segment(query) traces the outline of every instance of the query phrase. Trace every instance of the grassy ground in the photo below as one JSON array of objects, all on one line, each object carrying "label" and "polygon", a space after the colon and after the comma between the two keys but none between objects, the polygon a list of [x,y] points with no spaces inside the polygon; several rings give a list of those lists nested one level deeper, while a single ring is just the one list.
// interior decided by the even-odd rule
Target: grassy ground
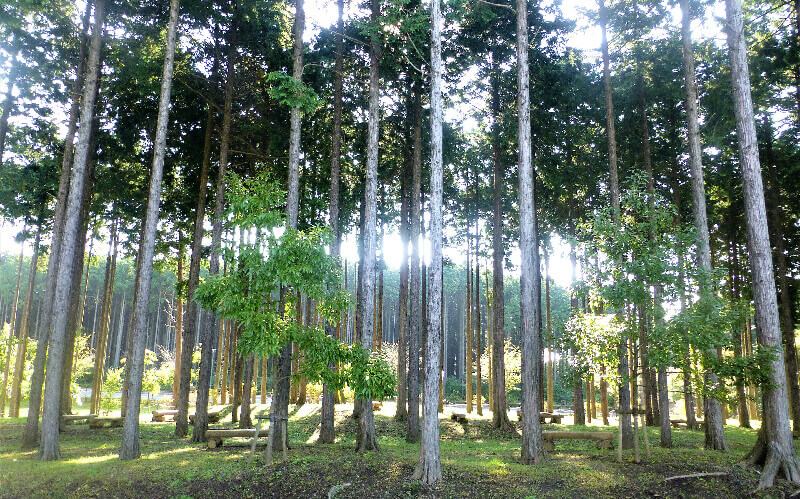
[{"label": "grassy ground", "polygon": [[[725,430],[732,450],[726,454],[704,451],[702,431],[673,430],[674,449],[657,448],[659,433],[657,427],[648,429],[653,453],[638,464],[632,462],[632,453],[627,450],[623,464],[616,461],[616,451],[599,450],[589,441],[561,441],[545,465],[527,467],[518,463],[520,439],[519,434],[502,434],[491,428],[490,418],[471,417],[466,426],[441,417],[440,424],[445,480],[434,490],[425,490],[411,478],[420,446],[404,442],[405,424],[393,421],[394,405],[389,403],[375,416],[381,451],[362,454],[353,453],[355,424],[349,416],[352,406],[337,406],[337,443],[329,446],[316,445],[320,406],[311,404],[292,409],[290,425],[291,448],[287,462],[266,467],[263,460],[264,438],[254,462],[249,463],[249,440],[228,439],[221,449],[212,450],[172,436],[173,423],[147,423],[150,417],[143,415],[141,429],[142,459],[122,463],[117,457],[122,428],[92,430],[85,424],[71,425],[61,434],[61,462],[37,462],[34,452],[21,453],[18,447],[25,419],[0,420],[0,497],[198,497],[221,496],[264,497],[326,497],[332,486],[350,484],[337,491],[337,497],[740,497],[755,489],[757,474],[735,465],[755,442],[755,431],[729,426]],[[726,472],[725,476],[664,481],[666,477],[703,472]],[[796,489],[784,483],[760,496],[782,496]],[[544,429],[574,429],[569,425],[547,425]],[[600,432],[605,427],[593,425],[580,429]],[[232,427],[229,416],[215,427]],[[255,406],[255,413],[265,410],[264,406]]]}]

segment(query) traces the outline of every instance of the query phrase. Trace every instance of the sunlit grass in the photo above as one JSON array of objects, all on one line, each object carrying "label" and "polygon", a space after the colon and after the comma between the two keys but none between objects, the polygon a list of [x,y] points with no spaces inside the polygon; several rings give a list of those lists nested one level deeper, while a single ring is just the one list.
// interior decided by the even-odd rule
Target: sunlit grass
[{"label": "sunlit grass", "polygon": [[[289,473],[304,473],[339,483],[352,473],[361,473],[366,465],[380,469],[381,480],[407,483],[419,455],[419,445],[405,442],[406,423],[394,421],[395,404],[388,402],[375,413],[381,451],[362,455],[353,454],[356,425],[352,418],[352,405],[336,406],[337,444],[323,446],[317,444],[320,406],[313,404],[290,408],[289,434],[292,445],[287,468],[265,469],[263,458],[266,438],[260,439],[254,463],[249,465],[251,439],[228,439],[222,449],[208,452],[203,444],[193,444],[187,439],[176,439],[173,435],[174,422],[150,423],[150,414],[141,414],[141,460],[123,462],[118,459],[122,428],[90,430],[86,424],[70,424],[61,435],[62,461],[43,463],[36,460],[36,451],[20,452],[18,448],[25,419],[0,420],[0,497],[36,497],[52,493],[63,497],[132,495],[144,483],[160,491],[157,495],[180,496],[189,484],[198,480],[238,480],[244,474],[267,474],[267,484]],[[464,490],[458,488],[463,479],[488,480],[500,487],[492,494],[500,496],[612,496],[623,487],[657,485],[666,475],[735,465],[755,442],[756,430],[728,426],[725,430],[732,450],[727,453],[703,451],[703,432],[681,429],[673,430],[673,449],[659,448],[659,428],[648,428],[652,455],[641,465],[632,464],[632,451],[626,451],[624,463],[617,463],[615,451],[596,449],[590,441],[559,441],[555,451],[543,465],[527,466],[520,463],[520,439],[518,433],[505,434],[491,427],[491,414],[469,415],[467,425],[451,421],[449,408],[440,418],[441,450],[444,469],[453,478],[441,496],[464,495]],[[584,429],[588,431],[617,431],[614,426],[604,427],[596,420],[585,428],[566,425],[545,425],[545,429]],[[234,427],[229,415],[213,426]],[[267,411],[268,407],[254,404],[253,415]],[[398,495],[415,494],[413,487]]]}]

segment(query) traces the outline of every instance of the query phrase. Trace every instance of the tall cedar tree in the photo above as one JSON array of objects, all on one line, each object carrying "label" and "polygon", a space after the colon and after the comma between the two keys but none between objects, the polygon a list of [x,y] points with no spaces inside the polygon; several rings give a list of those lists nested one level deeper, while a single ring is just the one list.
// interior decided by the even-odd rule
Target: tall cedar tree
[{"label": "tall cedar tree", "polygon": [[[337,24],[334,74],[334,108],[331,159],[331,170],[329,212],[329,225],[333,231],[333,243],[330,254],[335,258],[339,258],[341,239],[339,216],[340,163],[341,157],[342,129],[343,66],[344,48],[343,30],[344,26],[343,18],[344,0],[337,0],[338,19]],[[334,423],[334,394],[328,385],[324,383],[322,395],[321,422],[318,443],[334,443],[335,438]],[[331,322],[326,322],[326,331],[328,335],[335,336],[337,326]]]},{"label": "tall cedar tree", "polygon": [[772,349],[774,356],[770,364],[769,382],[762,387],[763,399],[763,424],[754,447],[745,458],[749,464],[763,466],[758,488],[771,487],[779,470],[789,482],[800,483],[800,462],[794,448],[789,418],[786,378],[778,309],[765,202],[752,102],[747,49],[744,36],[742,6],[740,0],[726,0],[727,36],[731,69],[732,84],[745,210],[750,266],[753,278],[753,297],[759,347]]},{"label": "tall cedar tree", "polygon": [[81,97],[85,81],[89,38],[87,34],[89,29],[92,1],[87,1],[80,36],[81,40],[76,71],[76,77],[71,94],[71,104],[59,182],[59,188],[57,193],[50,252],[45,280],[44,293],[36,335],[39,347],[34,358],[33,369],[30,382],[29,409],[25,427],[23,431],[22,448],[26,450],[36,447],[39,433],[39,410],[41,406],[42,394],[45,372],[47,345],[49,341],[56,282],[61,254],[61,246],[74,154],[74,142],[78,127],[78,118],[81,111]]},{"label": "tall cedar tree", "polygon": [[535,284],[540,280],[538,239],[536,218],[534,173],[532,169],[528,48],[527,0],[518,0],[517,5],[517,90],[518,139],[519,213],[521,265],[520,278],[521,312],[522,358],[521,374],[522,378],[522,461],[527,464],[539,463],[546,457],[539,416],[542,403],[540,396],[542,348],[538,325],[541,314],[541,300]]},{"label": "tall cedar tree", "polygon": [[440,377],[440,357],[441,339],[440,332],[442,317],[442,245],[443,223],[442,198],[443,186],[442,123],[442,104],[441,9],[439,0],[434,0],[431,4],[431,166],[430,191],[430,246],[431,258],[428,272],[429,298],[426,303],[427,309],[427,330],[425,347],[422,440],[420,450],[420,460],[415,471],[415,478],[419,479],[424,486],[430,486],[442,480],[442,468],[439,438],[438,401]]},{"label": "tall cedar tree", "polygon": [[[214,109],[211,103],[216,85],[219,58],[215,55],[212,71],[212,86],[205,126],[204,144],[199,183],[198,195],[192,242],[192,253],[187,294],[189,317],[197,317],[197,305],[192,298],[199,283],[200,263],[202,255],[202,240],[204,236],[204,225],[211,155],[212,134]],[[205,433],[208,427],[208,409],[213,357],[213,346],[216,327],[215,316],[208,311],[204,316],[201,325],[201,356],[199,368],[194,427],[192,437],[192,442],[206,442]],[[218,251],[212,250],[211,258],[217,260],[210,262],[210,273],[215,276],[219,271]],[[235,44],[231,43],[229,49],[229,57],[235,53]],[[231,30],[235,30],[236,22],[234,13]],[[183,385],[183,366],[181,372],[181,389]],[[233,33],[229,40],[235,39]],[[184,345],[182,354],[186,354]],[[191,365],[191,356],[187,363]]]},{"label": "tall cedar tree", "polygon": [[166,38],[165,55],[157,122],[147,207],[146,222],[143,226],[143,237],[139,252],[139,259],[141,263],[140,277],[133,310],[132,351],[128,361],[130,368],[125,388],[128,395],[128,407],[126,412],[120,456],[121,460],[136,459],[140,457],[139,438],[139,418],[145,350],[147,320],[146,315],[149,302],[156,234],[160,202],[164,163],[166,152],[166,139],[169,116],[169,106],[173,74],[179,12],[179,0],[171,0]]},{"label": "tall cedar tree", "polygon": [[[48,345],[42,415],[42,435],[38,457],[44,461],[60,459],[59,429],[62,383],[61,374],[67,337],[67,325],[70,303],[68,298],[72,281],[76,245],[80,222],[81,209],[83,205],[84,185],[89,164],[93,117],[100,75],[100,54],[102,46],[102,36],[105,14],[105,0],[96,0],[93,31],[87,66],[87,75],[84,89],[80,121],[81,125],[71,173],[70,186],[65,214],[63,231],[55,290],[51,329]],[[36,423],[29,414],[29,425]]]},{"label": "tall cedar tree", "polygon": [[[288,446],[288,433],[287,428],[291,370],[292,344],[287,344],[275,358],[275,379],[273,393],[273,399],[270,409],[270,440],[268,444],[268,454],[270,458],[274,452],[279,451],[283,452]],[[291,229],[297,229],[299,210],[299,177],[301,120],[300,109],[296,107],[292,107],[290,115],[290,134],[288,176],[287,203],[286,209],[287,227]],[[303,64],[303,36],[305,21],[304,0],[295,0],[295,16],[293,28],[293,67],[292,76],[298,82],[302,82]],[[283,313],[284,300],[283,295],[278,306]]]},{"label": "tall cedar tree", "polygon": [[[369,90],[367,161],[364,195],[363,261],[360,274],[362,292],[359,297],[360,305],[359,309],[361,330],[360,339],[363,348],[368,351],[372,350],[375,303],[375,280],[377,226],[377,200],[376,196],[378,167],[380,93],[379,88],[380,41],[378,31],[380,12],[380,0],[371,0],[371,18],[373,29],[370,42],[370,67]],[[359,453],[378,449],[373,409],[371,398],[363,399],[358,421],[358,427],[356,439],[356,449]]]}]

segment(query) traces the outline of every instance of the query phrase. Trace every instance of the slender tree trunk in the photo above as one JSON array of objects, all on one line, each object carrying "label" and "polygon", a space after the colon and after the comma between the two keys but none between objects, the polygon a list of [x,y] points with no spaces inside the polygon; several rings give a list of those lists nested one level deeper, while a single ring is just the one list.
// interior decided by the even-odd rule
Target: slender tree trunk
[{"label": "slender tree trunk", "polygon": [[228,363],[230,357],[231,341],[229,328],[227,325],[228,321],[224,319],[220,319],[220,324],[221,334],[224,339],[224,348],[222,362],[221,384],[220,389],[221,394],[220,403],[224,405],[227,403],[228,384]]},{"label": "slender tree trunk", "polygon": [[[94,107],[98,89],[101,43],[105,6],[105,0],[97,0],[95,6],[94,24],[87,68],[87,80],[84,90],[81,114],[81,126],[71,175],[70,188],[65,215],[56,283],[50,336],[49,340],[42,415],[42,436],[38,457],[44,461],[60,459],[59,433],[61,378],[67,332],[67,322],[69,310],[68,298],[75,255],[75,246],[80,219],[86,174],[89,167],[90,147]],[[35,440],[35,432],[27,432],[23,437],[23,445],[32,444]],[[35,425],[38,414],[36,410],[28,415],[30,426]],[[31,397],[31,403],[35,404],[39,402]]]},{"label": "slender tree trunk", "polygon": [[[277,451],[283,452],[288,446],[288,409],[291,369],[291,345],[287,344],[275,358],[276,373],[273,385],[273,398],[270,410],[270,440],[268,444],[268,461],[271,461],[272,454]],[[287,217],[287,227],[296,230],[299,212],[299,174],[301,121],[300,110],[292,107],[290,119],[290,136],[287,201],[286,211]],[[303,63],[303,35],[305,20],[304,4],[303,0],[295,0],[295,16],[293,30],[293,78],[298,81],[302,81]],[[285,304],[283,296],[279,304],[279,310],[283,310]]]},{"label": "slender tree trunk", "polygon": [[758,342],[761,347],[773,349],[774,355],[770,365],[769,383],[762,386],[764,414],[758,441],[745,459],[752,465],[764,465],[758,487],[763,488],[772,485],[779,470],[788,481],[800,484],[800,463],[793,445],[789,417],[785,371],[775,284],[773,272],[763,185],[761,176],[750,86],[747,52],[744,35],[742,9],[740,0],[726,0],[727,34],[731,67],[734,107],[739,148],[750,264],[752,275]]},{"label": "slender tree trunk", "polygon": [[[13,340],[15,336],[16,317],[18,308],[22,273],[23,267],[23,245],[20,245],[20,252],[18,260],[18,269],[14,297],[11,305],[10,326],[9,335],[6,348],[6,358],[3,379],[2,393],[0,393],[0,417],[5,413],[5,409],[7,397],[8,380],[10,371],[10,365],[12,360],[11,353],[13,346]],[[16,368],[15,370],[15,378],[16,376]]]},{"label": "slender tree trunk", "polygon": [[[471,236],[467,232],[467,253],[465,307],[466,311],[466,323],[465,334],[466,338],[465,345],[465,364],[466,414],[472,413],[473,389],[472,383],[473,363],[473,324],[472,313],[473,309],[472,292],[472,272],[470,256],[471,242]],[[470,225],[468,220],[468,226]]]},{"label": "slender tree trunk", "polygon": [[18,348],[16,354],[16,359],[14,377],[12,385],[12,393],[10,409],[10,417],[18,419],[19,415],[21,396],[21,386],[23,375],[27,350],[28,334],[38,261],[39,253],[39,247],[42,231],[42,223],[43,213],[40,213],[40,220],[34,242],[28,279],[28,284],[26,290],[20,323]]},{"label": "slender tree trunk", "polygon": [[504,319],[504,291],[503,274],[504,256],[503,233],[503,199],[505,192],[505,177],[500,138],[501,130],[499,77],[499,55],[496,51],[492,56],[491,98],[492,96],[491,108],[493,123],[493,200],[493,290],[492,294],[493,306],[492,372],[493,388],[493,426],[509,432],[513,428],[508,418],[505,379],[504,346],[505,342]]},{"label": "slender tree trunk", "polygon": [[[81,349],[77,342],[81,339],[82,317],[85,304],[85,287],[82,289],[83,267],[83,261],[87,261],[85,281],[88,281],[88,272],[90,267],[92,244],[89,245],[89,254],[86,253],[86,243],[90,213],[91,199],[93,195],[94,169],[94,163],[91,162],[84,187],[83,204],[81,211],[81,219],[75,252],[73,276],[69,297],[70,303],[70,310],[67,325],[67,337],[64,354],[64,360],[62,368],[62,389],[60,415],[72,414],[72,406],[73,400],[71,390],[72,386],[73,366],[77,363],[76,358]],[[95,150],[93,140],[89,150]]]},{"label": "slender tree trunk", "polygon": [[[165,47],[165,56],[156,133],[154,144],[154,157],[152,166],[147,208],[147,222],[143,228],[144,236],[140,248],[141,272],[134,307],[132,354],[128,361],[130,365],[130,372],[127,380],[128,406],[125,419],[120,457],[123,460],[140,458],[139,437],[139,418],[146,333],[145,317],[149,299],[156,231],[161,194],[161,183],[166,152],[166,139],[170,98],[177,33],[179,0],[171,0]],[[184,338],[184,344],[191,343]]]},{"label": "slender tree trunk", "polygon": [[554,385],[553,344],[554,346],[551,313],[550,279],[549,274],[549,254],[546,249],[544,253],[545,261],[545,297],[547,338],[548,346],[547,377],[547,412],[553,412],[554,408]]},{"label": "slender tree trunk", "polygon": [[[173,380],[173,407],[179,408],[179,397],[181,374],[182,352],[182,347],[184,304],[182,294],[179,294],[177,299],[175,329],[174,371]],[[182,241],[182,235],[180,232],[178,238],[179,243],[177,269],[177,274],[178,282],[183,282],[184,274],[185,247]],[[176,423],[179,418],[175,417]]]},{"label": "slender tree trunk", "polygon": [[[400,280],[398,302],[398,335],[397,339],[398,357],[398,374],[397,399],[395,419],[402,421],[408,416],[407,401],[408,347],[408,316],[409,282],[408,246],[410,229],[409,210],[409,178],[411,171],[411,164],[409,151],[410,133],[407,133],[404,150],[404,159],[401,183],[401,222],[400,226],[401,252]],[[412,99],[408,99],[407,114],[410,116],[406,118],[410,130],[413,119],[411,117]]]},{"label": "slender tree trunk", "polygon": [[[380,242],[382,250],[381,251],[381,258],[379,263],[380,267],[378,273],[377,306],[375,330],[375,342],[374,349],[381,350],[383,341],[383,315],[384,293],[384,270],[385,264],[383,247],[384,249],[384,230],[382,222],[381,224],[381,229]],[[384,201],[382,199],[382,206]]]},{"label": "slender tree trunk", "polygon": [[22,445],[23,449],[30,449],[36,446],[39,432],[39,417],[45,373],[46,357],[50,334],[56,283],[61,252],[61,244],[66,213],[73,161],[73,146],[81,105],[80,98],[83,90],[86,72],[89,22],[92,2],[86,2],[86,6],[81,33],[81,41],[75,80],[72,90],[70,112],[64,150],[55,210],[49,260],[45,281],[43,303],[44,310],[39,310],[43,319],[37,327],[37,348],[30,385],[28,416],[23,434]]},{"label": "slender tree trunk", "polygon": [[90,414],[99,414],[102,392],[103,376],[105,369],[106,354],[111,316],[111,309],[113,297],[113,287],[115,278],[118,244],[117,231],[118,223],[116,219],[112,225],[110,239],[109,251],[106,262],[106,268],[104,281],[100,325],[97,337],[97,344],[95,354],[90,410]]},{"label": "slender tree trunk", "polygon": [[[701,299],[709,290],[709,278],[707,274],[711,272],[711,264],[702,162],[702,154],[700,146],[697,112],[697,94],[690,27],[690,17],[688,0],[681,0],[682,12],[682,38],[684,58],[684,80],[686,96],[685,102],[687,117],[694,219],[698,237],[697,241],[699,265],[705,275],[701,275]],[[724,433],[721,405],[717,400],[711,397],[706,397],[705,406],[705,448],[726,451],[728,448]],[[708,369],[704,375],[706,386],[714,386],[718,383],[717,376]],[[704,354],[711,356],[717,355],[715,351],[710,350]]]},{"label": "slender tree trunk", "polygon": [[[187,319],[183,336],[186,340],[182,346],[182,361],[179,394],[179,411],[185,407],[188,411],[188,398],[191,376],[191,364],[196,328],[195,317],[200,308],[194,299],[194,294],[199,284],[206,205],[211,157],[213,118],[213,107],[209,103],[204,141],[203,157],[200,174],[197,203],[192,240],[192,249],[187,290]],[[201,335],[201,356],[199,368],[194,427],[192,437],[192,442],[206,442],[205,433],[208,427],[208,406],[212,372],[214,338],[216,331],[215,315],[208,313],[200,323]],[[218,57],[214,59],[211,80],[216,82],[219,65]],[[219,266],[218,261],[212,265],[212,275],[218,274]],[[218,260],[218,252],[213,250],[210,258]],[[235,51],[235,44],[231,43],[229,58]],[[235,19],[231,29],[236,29]],[[234,40],[235,36],[231,34],[229,40]],[[226,105],[224,112],[231,110]],[[230,126],[230,116],[228,116],[228,126]],[[176,421],[176,435],[178,425]],[[253,363],[252,357],[249,364]]]},{"label": "slender tree trunk", "polygon": [[[340,167],[342,134],[343,65],[344,49],[343,31],[344,27],[343,20],[344,0],[337,0],[338,21],[337,22],[334,88],[334,117],[331,159],[331,170],[329,224],[333,231],[333,243],[330,254],[337,259],[340,253],[341,235],[339,228]],[[335,431],[334,422],[335,406],[334,393],[327,385],[323,383],[320,433],[318,443],[335,443]],[[326,322],[326,333],[330,336],[335,336],[337,324]],[[337,366],[328,366],[335,369]]]},{"label": "slender tree trunk", "polygon": [[[363,257],[360,274],[362,291],[359,297],[360,330],[361,342],[364,349],[372,350],[372,342],[375,300],[375,285],[377,205],[376,197],[379,141],[379,68],[381,52],[378,35],[373,33],[370,44],[370,66],[367,157],[364,204]],[[371,398],[362,399],[361,413],[358,422],[358,430],[356,438],[356,451],[361,452],[378,450],[378,446]],[[371,0],[371,21],[374,27],[378,25],[380,14],[379,0]]]},{"label": "slender tree trunk", "polygon": [[493,391],[494,387],[493,368],[493,325],[494,321],[493,317],[494,309],[490,295],[488,264],[484,273],[485,295],[487,315],[487,327],[488,371],[487,375],[488,387],[488,396],[489,410],[494,412],[494,400]]},{"label": "slender tree trunk", "polygon": [[255,359],[252,354],[244,358],[243,374],[242,397],[241,410],[238,427],[243,429],[246,428],[252,428],[253,426],[251,418],[251,398],[253,381],[254,375]]},{"label": "slender tree trunk", "polygon": [[408,420],[406,442],[416,442],[420,440],[419,400],[420,396],[420,346],[422,319],[420,260],[421,260],[421,250],[420,235],[422,222],[421,199],[421,170],[422,162],[421,158],[422,150],[421,131],[422,123],[421,92],[418,82],[414,88],[414,124],[413,139],[414,143],[413,160],[411,207],[411,244],[410,271],[410,312],[408,334]]},{"label": "slender tree trunk", "polygon": [[794,425],[794,435],[800,434],[800,386],[798,386],[798,359],[792,315],[793,304],[789,282],[789,266],[787,262],[781,194],[773,158],[772,145],[773,140],[772,127],[769,117],[765,117],[765,158],[768,180],[768,194],[770,198],[770,211],[777,269],[779,289],[779,307],[781,330],[785,353],[788,389],[790,396],[790,411]]},{"label": "slender tree trunk", "polygon": [[540,273],[537,224],[536,217],[534,172],[532,167],[531,146],[530,102],[528,51],[528,13],[527,0],[517,0],[517,103],[519,155],[518,159],[519,191],[519,214],[521,263],[520,280],[522,355],[522,444],[521,457],[524,464],[538,464],[546,458],[539,417],[542,402],[540,397],[541,375],[541,347],[539,325],[541,321],[541,298],[537,292]]},{"label": "slender tree trunk", "polygon": [[481,358],[482,354],[482,340],[480,302],[480,270],[478,257],[477,240],[478,233],[476,229],[476,246],[475,269],[474,285],[475,303],[475,311],[476,339],[477,345],[475,346],[476,354],[476,393],[477,415],[483,416],[482,385]]},{"label": "slender tree trunk", "polygon": [[431,5],[431,151],[430,210],[430,237],[431,257],[428,275],[430,290],[427,306],[428,329],[426,333],[422,439],[419,462],[415,471],[415,477],[419,479],[423,486],[430,486],[442,480],[442,468],[439,442],[438,397],[440,365],[439,356],[440,352],[442,279],[442,243],[443,223],[442,202],[443,180],[442,149],[442,100],[441,87],[442,73],[441,50],[441,17],[439,0],[434,0]]},{"label": "slender tree trunk", "polygon": [[[613,106],[613,92],[611,83],[609,51],[607,37],[607,18],[608,14],[605,7],[604,0],[599,0],[600,19],[602,35],[603,74],[605,103],[606,107],[606,127],[609,157],[610,187],[610,195],[614,221],[619,226],[620,208],[620,194],[617,161],[617,153],[615,123],[615,116]],[[631,425],[631,395],[628,384],[624,381],[628,379],[628,363],[626,351],[626,343],[623,337],[618,346],[619,366],[618,373],[620,380],[619,387],[618,402],[622,435],[622,445],[625,450],[632,447],[634,438],[633,429]]]}]

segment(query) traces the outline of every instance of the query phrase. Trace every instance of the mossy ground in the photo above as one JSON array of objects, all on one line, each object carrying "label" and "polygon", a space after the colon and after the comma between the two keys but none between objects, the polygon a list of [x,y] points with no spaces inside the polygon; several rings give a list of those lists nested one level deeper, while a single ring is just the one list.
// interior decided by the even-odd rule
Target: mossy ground
[{"label": "mossy ground", "polygon": [[[37,462],[35,451],[22,452],[18,449],[25,419],[0,419],[0,497],[326,497],[332,486],[350,483],[337,491],[336,497],[739,497],[751,494],[757,483],[757,473],[736,465],[755,442],[755,430],[727,426],[725,432],[732,450],[727,453],[704,451],[702,431],[673,430],[673,449],[658,448],[659,429],[649,428],[652,456],[635,465],[631,451],[626,451],[624,463],[617,462],[616,451],[599,450],[589,441],[558,441],[557,450],[542,466],[519,465],[520,435],[500,433],[492,428],[490,418],[473,416],[465,426],[442,417],[440,424],[444,479],[436,489],[425,489],[411,479],[420,445],[405,443],[405,423],[393,420],[394,406],[388,403],[376,417],[380,451],[363,454],[353,452],[355,424],[350,417],[351,406],[337,406],[337,443],[325,446],[316,444],[320,406],[311,404],[291,408],[289,461],[265,467],[263,438],[254,461],[250,462],[249,440],[228,439],[222,448],[210,451],[202,445],[173,437],[173,423],[150,423],[150,416],[142,414],[141,435],[142,459],[122,463],[117,457],[122,428],[92,430],[85,424],[69,425],[61,435],[61,462]],[[765,497],[789,495],[797,488],[781,481],[776,488],[756,494]],[[667,477],[703,472],[726,472],[721,476],[664,481]],[[546,425],[544,429],[572,429],[570,425]],[[217,427],[234,427],[228,415]],[[594,425],[580,429],[600,431],[605,427]],[[255,414],[266,408],[256,405]]]}]

